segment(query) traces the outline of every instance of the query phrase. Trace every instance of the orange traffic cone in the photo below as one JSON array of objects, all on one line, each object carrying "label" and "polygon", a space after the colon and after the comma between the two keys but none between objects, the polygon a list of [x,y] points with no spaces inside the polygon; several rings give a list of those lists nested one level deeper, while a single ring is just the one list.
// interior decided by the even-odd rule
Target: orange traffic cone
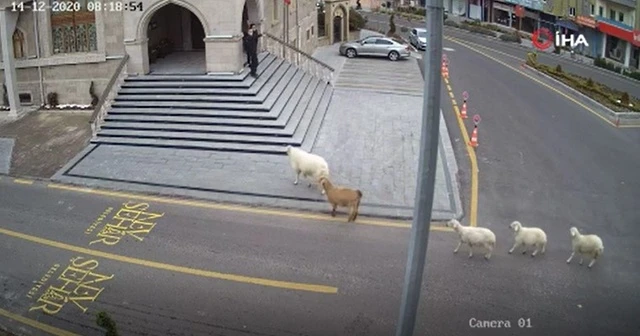
[{"label": "orange traffic cone", "polygon": [[478,140],[478,133],[477,129],[478,129],[477,125],[475,125],[471,137],[470,145],[475,148],[476,147],[479,145]]},{"label": "orange traffic cone", "polygon": [[442,76],[445,78],[449,78],[448,67],[445,61],[443,59],[441,68]]},{"label": "orange traffic cone", "polygon": [[462,105],[461,112],[461,118],[463,119],[467,119],[467,105],[466,100],[465,100]]}]

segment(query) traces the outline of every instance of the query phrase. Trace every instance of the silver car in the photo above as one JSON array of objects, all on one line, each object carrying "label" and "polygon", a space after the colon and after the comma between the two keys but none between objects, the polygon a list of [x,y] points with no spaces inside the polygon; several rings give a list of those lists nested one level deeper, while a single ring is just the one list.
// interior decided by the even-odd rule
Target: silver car
[{"label": "silver car", "polygon": [[426,50],[427,40],[427,30],[423,28],[413,28],[410,32],[409,37],[409,41],[412,45],[418,49],[422,50]]},{"label": "silver car", "polygon": [[406,58],[410,56],[410,47],[402,41],[392,38],[387,37],[380,35],[375,36],[371,36],[355,41],[346,42],[341,44],[339,50],[341,55],[351,58],[358,56],[375,56],[386,57],[393,61],[395,61],[401,58]]}]

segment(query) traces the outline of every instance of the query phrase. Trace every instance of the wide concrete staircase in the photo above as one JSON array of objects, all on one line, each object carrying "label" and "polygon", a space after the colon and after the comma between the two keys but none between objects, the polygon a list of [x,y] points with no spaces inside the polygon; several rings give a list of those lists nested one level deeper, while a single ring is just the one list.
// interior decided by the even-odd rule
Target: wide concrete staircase
[{"label": "wide concrete staircase", "polygon": [[333,88],[331,84],[317,76],[272,53],[262,52],[259,56],[260,64],[257,78],[250,77],[247,70],[236,76],[188,75],[150,75],[126,77],[91,143],[101,144],[157,147],[276,154],[285,154],[287,144],[310,151],[332,97]]}]

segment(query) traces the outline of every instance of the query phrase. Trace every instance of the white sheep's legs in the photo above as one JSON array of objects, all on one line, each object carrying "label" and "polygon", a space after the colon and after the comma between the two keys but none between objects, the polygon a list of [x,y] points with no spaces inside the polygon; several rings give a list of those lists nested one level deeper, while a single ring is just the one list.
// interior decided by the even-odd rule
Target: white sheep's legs
[{"label": "white sheep's legs", "polygon": [[590,263],[589,262],[588,268],[592,268],[592,267],[595,263],[597,258],[593,258]]},{"label": "white sheep's legs", "polygon": [[567,261],[568,265],[570,263],[575,254],[575,251],[573,251]]},{"label": "white sheep's legs", "polygon": [[583,265],[583,261],[584,257],[582,255],[580,258],[579,265]]},{"label": "white sheep's legs", "polygon": [[473,245],[470,243],[468,243],[469,249],[469,254],[468,258],[472,258],[473,256]]},{"label": "white sheep's legs", "polygon": [[301,172],[300,170],[296,170],[296,178],[294,182],[294,185],[297,185],[299,182],[299,176]]},{"label": "white sheep's legs", "polygon": [[544,254],[546,250],[546,243],[543,243],[542,246],[541,253]]},{"label": "white sheep's legs", "polygon": [[462,241],[459,241],[459,243],[455,249],[454,249],[453,253],[457,253],[462,244]]},{"label": "white sheep's legs", "polygon": [[515,242],[513,246],[508,252],[510,254],[518,247],[519,247],[520,244],[517,242]]},{"label": "white sheep's legs", "polygon": [[493,248],[492,244],[486,243],[485,242],[485,247],[488,251],[487,255],[486,253],[485,255],[485,259],[488,260],[491,258],[492,254]]},{"label": "white sheep's legs", "polygon": [[537,243],[535,246],[535,249],[531,255],[531,257],[535,257],[537,254],[539,250]]}]

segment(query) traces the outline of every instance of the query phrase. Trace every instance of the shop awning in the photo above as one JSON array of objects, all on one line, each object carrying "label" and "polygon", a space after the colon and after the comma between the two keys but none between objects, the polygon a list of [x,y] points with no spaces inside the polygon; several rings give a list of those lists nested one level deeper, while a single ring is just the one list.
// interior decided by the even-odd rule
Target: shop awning
[{"label": "shop awning", "polygon": [[605,22],[599,21],[597,25],[598,29],[602,32],[608,35],[613,36],[625,41],[629,42],[635,46],[640,47],[640,30],[627,30]]},{"label": "shop awning", "polygon": [[565,19],[560,19],[555,22],[556,25],[570,30],[577,31],[580,29],[577,24],[573,21]]}]

